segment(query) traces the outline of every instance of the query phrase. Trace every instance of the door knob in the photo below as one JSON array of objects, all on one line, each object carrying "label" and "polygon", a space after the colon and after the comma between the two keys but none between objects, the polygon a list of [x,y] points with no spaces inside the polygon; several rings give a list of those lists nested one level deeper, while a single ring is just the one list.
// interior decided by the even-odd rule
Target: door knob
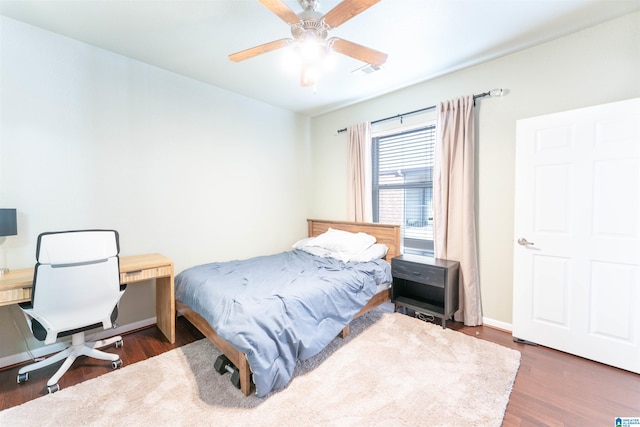
[{"label": "door knob", "polygon": [[517,243],[523,246],[527,246],[534,245],[534,243],[532,242],[527,241],[527,239],[523,238],[519,238],[517,241]]}]

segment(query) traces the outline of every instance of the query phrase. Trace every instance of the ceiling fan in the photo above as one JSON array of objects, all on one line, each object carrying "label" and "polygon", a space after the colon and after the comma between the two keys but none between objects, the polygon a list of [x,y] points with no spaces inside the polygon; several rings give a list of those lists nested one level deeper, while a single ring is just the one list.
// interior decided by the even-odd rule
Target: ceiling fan
[{"label": "ceiling fan", "polygon": [[292,38],[285,38],[273,41],[231,54],[228,59],[239,62],[281,48],[294,44],[298,46],[301,52],[302,62],[301,67],[301,86],[310,86],[315,84],[318,72],[318,65],[330,50],[345,55],[374,66],[379,67],[386,62],[387,54],[375,50],[337,37],[328,38],[328,32],[364,11],[381,0],[344,0],[324,15],[318,11],[319,0],[299,0],[300,4],[304,10],[298,14],[294,13],[282,0],[258,0],[266,7],[283,20],[290,25]]}]

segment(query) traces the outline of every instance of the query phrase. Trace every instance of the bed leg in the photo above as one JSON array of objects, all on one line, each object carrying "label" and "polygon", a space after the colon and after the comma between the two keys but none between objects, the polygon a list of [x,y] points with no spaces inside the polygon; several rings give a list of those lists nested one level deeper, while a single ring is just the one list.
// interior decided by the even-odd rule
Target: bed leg
[{"label": "bed leg", "polygon": [[246,396],[249,396],[251,392],[251,372],[247,359],[243,356],[241,362],[238,367],[239,371],[240,379],[240,385],[242,393]]},{"label": "bed leg", "polygon": [[339,334],[339,337],[343,339],[349,336],[350,332],[350,326],[348,323],[341,331]]}]

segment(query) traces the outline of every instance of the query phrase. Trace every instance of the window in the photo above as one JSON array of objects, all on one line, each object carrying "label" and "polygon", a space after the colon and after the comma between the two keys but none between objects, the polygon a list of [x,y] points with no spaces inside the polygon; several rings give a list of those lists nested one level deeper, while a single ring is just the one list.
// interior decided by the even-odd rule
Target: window
[{"label": "window", "polygon": [[402,229],[405,253],[433,255],[433,209],[432,198],[435,131],[435,123],[415,129],[402,131],[382,136],[375,136],[372,140],[372,190],[373,222],[402,224]]}]

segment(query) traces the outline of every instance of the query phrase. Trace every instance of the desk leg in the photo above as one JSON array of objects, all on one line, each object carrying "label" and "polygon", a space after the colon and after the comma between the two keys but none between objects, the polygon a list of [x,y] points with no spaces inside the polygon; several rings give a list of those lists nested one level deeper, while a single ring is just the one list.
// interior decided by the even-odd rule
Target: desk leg
[{"label": "desk leg", "polygon": [[163,333],[170,343],[175,343],[175,320],[176,314],[175,309],[174,286],[173,274],[172,276],[157,278],[156,281],[156,308],[157,326]]}]

